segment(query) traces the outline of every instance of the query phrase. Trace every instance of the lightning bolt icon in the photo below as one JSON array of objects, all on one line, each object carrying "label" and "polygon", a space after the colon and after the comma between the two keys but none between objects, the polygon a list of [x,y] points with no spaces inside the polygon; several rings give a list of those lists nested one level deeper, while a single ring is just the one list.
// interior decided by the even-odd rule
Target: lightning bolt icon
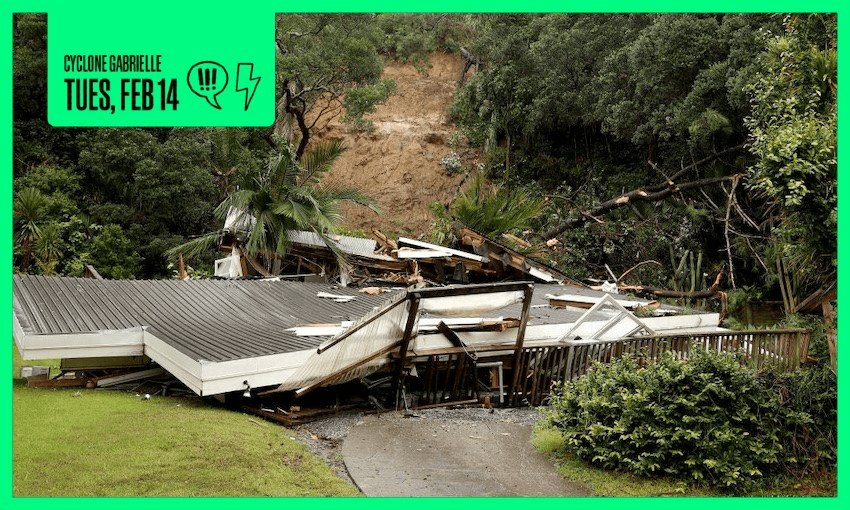
[{"label": "lightning bolt icon", "polygon": [[247,110],[261,79],[260,77],[253,77],[253,63],[239,63],[237,69],[236,86],[235,91],[245,91],[246,96],[244,109]]}]

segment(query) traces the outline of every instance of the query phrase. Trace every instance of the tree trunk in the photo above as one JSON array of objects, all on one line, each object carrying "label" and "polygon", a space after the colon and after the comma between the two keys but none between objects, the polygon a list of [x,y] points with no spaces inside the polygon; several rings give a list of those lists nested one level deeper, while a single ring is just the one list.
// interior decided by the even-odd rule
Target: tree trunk
[{"label": "tree trunk", "polygon": [[724,274],[722,270],[717,276],[712,286],[707,289],[698,291],[677,291],[642,285],[621,285],[617,287],[621,290],[627,291],[644,292],[659,297],[664,297],[682,299],[703,299],[716,296],[721,293],[719,290],[719,286]]},{"label": "tree trunk", "polygon": [[602,203],[592,210],[589,214],[567,220],[540,235],[544,239],[551,239],[567,230],[581,226],[588,221],[588,216],[596,216],[606,214],[615,209],[626,206],[635,201],[656,202],[667,198],[677,193],[705,186],[739,178],[741,174],[703,179],[678,185],[671,183],[657,192],[649,192],[643,189],[637,189]]},{"label": "tree trunk", "polygon": [[824,319],[824,324],[827,337],[827,341],[830,357],[831,365],[834,370],[837,369],[837,329],[836,327],[837,313],[835,308],[829,300],[824,300],[822,303],[822,307]]}]

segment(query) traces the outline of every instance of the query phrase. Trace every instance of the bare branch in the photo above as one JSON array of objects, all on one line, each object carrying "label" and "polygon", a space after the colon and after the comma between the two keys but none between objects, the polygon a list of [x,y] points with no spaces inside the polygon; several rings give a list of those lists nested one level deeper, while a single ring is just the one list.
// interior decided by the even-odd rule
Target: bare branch
[{"label": "bare branch", "polygon": [[703,179],[678,185],[674,184],[663,188],[659,191],[648,191],[644,189],[639,189],[628,192],[600,204],[587,214],[583,213],[581,217],[569,219],[540,235],[544,239],[550,239],[569,229],[575,228],[584,224],[588,218],[603,215],[615,209],[628,205],[633,202],[638,201],[656,202],[688,190],[700,188],[709,185],[732,180],[739,178],[742,174]]}]

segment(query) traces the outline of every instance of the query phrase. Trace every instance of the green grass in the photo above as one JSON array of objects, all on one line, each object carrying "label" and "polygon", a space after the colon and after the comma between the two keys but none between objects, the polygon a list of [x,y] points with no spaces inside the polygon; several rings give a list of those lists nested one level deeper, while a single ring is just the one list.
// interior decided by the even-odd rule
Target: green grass
[{"label": "green grass", "polygon": [[[701,497],[727,497],[731,494],[717,489],[705,488],[696,488],[686,483],[666,478],[643,478],[628,473],[608,471],[597,468],[575,457],[562,449],[563,439],[561,432],[541,422],[535,426],[532,438],[532,442],[537,451],[550,457],[559,467],[559,474],[564,478],[584,485],[590,489],[594,496],[609,497],[661,497],[678,496]],[[771,487],[769,480],[762,488],[745,494],[736,494],[736,496],[753,497],[792,497],[801,496],[832,497],[836,496],[836,479],[834,473],[819,473],[806,478],[805,483],[791,480],[776,480]]]},{"label": "green grass", "polygon": [[248,415],[216,407],[199,398],[152,397],[146,401],[131,393],[111,390],[59,389],[29,388],[19,377],[21,365],[58,365],[58,360],[22,362],[15,349],[13,368],[13,496],[34,496],[90,497],[107,496],[358,496],[358,491],[335,475],[328,465],[312,455],[304,444],[292,439],[294,432],[283,427]]}]

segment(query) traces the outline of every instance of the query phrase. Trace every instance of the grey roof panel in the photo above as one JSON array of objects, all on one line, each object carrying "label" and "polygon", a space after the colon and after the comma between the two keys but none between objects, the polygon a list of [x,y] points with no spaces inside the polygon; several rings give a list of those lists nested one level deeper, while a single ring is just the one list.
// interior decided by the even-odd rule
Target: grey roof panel
[{"label": "grey roof panel", "polygon": [[[159,280],[99,280],[21,275],[14,275],[14,311],[26,334],[66,334],[147,326],[149,331],[173,347],[196,360],[222,361],[298,351],[315,347],[323,339],[297,336],[284,330],[300,324],[334,322],[357,319],[389,299],[389,295],[375,296],[357,293],[357,289],[332,287],[328,285],[297,282],[260,280],[215,280],[193,281]],[[319,291],[355,296],[353,301],[342,303],[317,297]]]},{"label": "grey roof panel", "polygon": [[[14,312],[25,334],[64,334],[111,330],[120,330],[147,326],[150,332],[168,344],[195,360],[222,361],[285,353],[315,348],[324,338],[301,337],[285,330],[302,324],[335,323],[346,320],[357,320],[390,299],[394,294],[375,296],[357,293],[357,289],[336,287],[325,284],[266,280],[204,280],[188,281],[166,280],[101,280],[23,275],[14,275]],[[530,324],[559,324],[575,322],[585,311],[549,308],[546,294],[561,294],[566,288],[562,286],[537,284],[533,293]],[[352,302],[340,303],[316,296],[321,291],[356,297]],[[489,316],[520,317],[522,304],[514,304]],[[604,292],[569,287],[569,293],[600,297]]]},{"label": "grey roof panel", "polygon": [[[378,244],[372,239],[357,238],[348,236],[338,236],[338,239],[332,238],[342,251],[348,254],[368,258],[384,260],[397,260],[390,257],[374,254]],[[294,243],[319,248],[326,248],[326,244],[316,233],[308,231],[288,231],[289,240]]]}]

